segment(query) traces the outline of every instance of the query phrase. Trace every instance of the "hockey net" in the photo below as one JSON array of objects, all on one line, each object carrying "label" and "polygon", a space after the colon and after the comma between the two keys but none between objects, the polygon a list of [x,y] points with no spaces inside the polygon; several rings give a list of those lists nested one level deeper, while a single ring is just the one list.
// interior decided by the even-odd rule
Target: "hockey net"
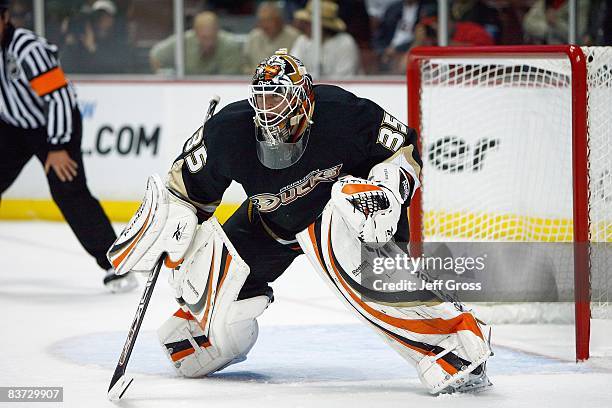
[{"label": "hockey net", "polygon": [[[411,205],[411,241],[483,241],[568,243],[583,242],[587,260],[580,257],[580,245],[550,245],[551,252],[526,254],[514,265],[508,265],[508,274],[520,274],[529,287],[537,287],[539,282],[553,279],[561,299],[587,299],[583,302],[550,304],[526,302],[486,305],[486,318],[507,322],[574,322],[578,325],[577,336],[588,343],[588,318],[612,319],[612,146],[612,47],[550,47],[416,48],[409,56],[408,81],[409,103],[409,125],[419,130],[421,151],[423,156],[422,191]],[[539,257],[546,257],[548,264],[543,272]],[[534,259],[532,268],[526,260]]]}]

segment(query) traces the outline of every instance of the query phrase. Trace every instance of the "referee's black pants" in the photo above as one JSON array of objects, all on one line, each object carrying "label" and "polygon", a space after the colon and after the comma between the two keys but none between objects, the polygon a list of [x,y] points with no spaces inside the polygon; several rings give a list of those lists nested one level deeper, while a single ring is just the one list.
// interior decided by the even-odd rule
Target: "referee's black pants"
[{"label": "referee's black pants", "polygon": [[[88,253],[93,256],[100,267],[107,269],[111,267],[105,255],[107,250],[115,240],[116,235],[107,217],[97,199],[92,196],[87,186],[81,149],[82,129],[82,120],[80,112],[76,109],[73,114],[73,130],[70,142],[65,147],[71,158],[78,164],[77,175],[72,181],[63,182],[58,178],[53,169],[48,170],[47,178],[52,197],[79,241]],[[35,155],[44,167],[48,152],[46,129],[42,128],[33,130],[17,128],[0,120],[0,201],[2,195],[15,180],[28,161]]]}]

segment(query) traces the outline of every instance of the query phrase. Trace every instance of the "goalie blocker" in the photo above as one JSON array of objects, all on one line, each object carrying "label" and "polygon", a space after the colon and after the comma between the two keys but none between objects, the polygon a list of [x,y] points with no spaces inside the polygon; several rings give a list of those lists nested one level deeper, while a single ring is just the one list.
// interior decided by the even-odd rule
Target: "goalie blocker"
[{"label": "goalie blocker", "polygon": [[139,208],[108,251],[107,256],[117,275],[122,275],[131,271],[140,272],[150,272],[163,253],[167,253],[165,265],[170,268],[179,265],[193,238],[197,224],[196,210],[192,205],[175,196],[166,189],[159,175],[155,174],[148,179],[144,198]]}]

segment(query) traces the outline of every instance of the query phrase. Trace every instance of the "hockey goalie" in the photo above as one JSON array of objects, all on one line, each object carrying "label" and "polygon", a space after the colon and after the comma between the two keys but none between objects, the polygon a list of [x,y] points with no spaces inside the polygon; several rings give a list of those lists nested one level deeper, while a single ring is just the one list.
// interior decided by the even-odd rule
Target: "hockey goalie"
[{"label": "hockey goalie", "polygon": [[[244,360],[258,337],[257,319],[273,301],[273,292],[269,284],[281,275],[298,255],[305,254],[313,267],[352,311],[382,336],[394,350],[415,367],[422,382],[431,394],[484,390],[491,384],[486,374],[486,362],[492,352],[474,315],[427,292],[426,296],[409,303],[383,302],[360,292],[358,285],[351,284],[346,273],[346,259],[360,257],[351,243],[409,241],[407,208],[419,182],[421,160],[416,145],[416,133],[373,102],[331,85],[315,85],[300,60],[280,50],[257,66],[249,91],[249,99],[228,104],[188,139],[164,182],[158,177],[151,177],[138,223],[130,223],[108,254],[118,274],[133,270],[149,271],[162,255],[180,307],[157,331],[166,354],[181,376],[202,377]],[[232,180],[241,184],[249,197],[222,226],[211,216]]]}]

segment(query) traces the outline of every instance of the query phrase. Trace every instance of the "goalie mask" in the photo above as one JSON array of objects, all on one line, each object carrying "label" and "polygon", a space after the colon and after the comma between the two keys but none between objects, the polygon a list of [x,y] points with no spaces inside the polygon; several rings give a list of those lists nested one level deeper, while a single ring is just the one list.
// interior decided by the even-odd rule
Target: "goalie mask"
[{"label": "goalie mask", "polygon": [[257,131],[257,150],[258,158],[264,166],[273,169],[281,169],[289,167],[300,159],[308,143],[309,129],[314,106],[314,96],[311,77],[300,60],[288,54],[285,49],[281,49],[258,65],[249,89],[249,102],[255,111],[254,119]]}]

